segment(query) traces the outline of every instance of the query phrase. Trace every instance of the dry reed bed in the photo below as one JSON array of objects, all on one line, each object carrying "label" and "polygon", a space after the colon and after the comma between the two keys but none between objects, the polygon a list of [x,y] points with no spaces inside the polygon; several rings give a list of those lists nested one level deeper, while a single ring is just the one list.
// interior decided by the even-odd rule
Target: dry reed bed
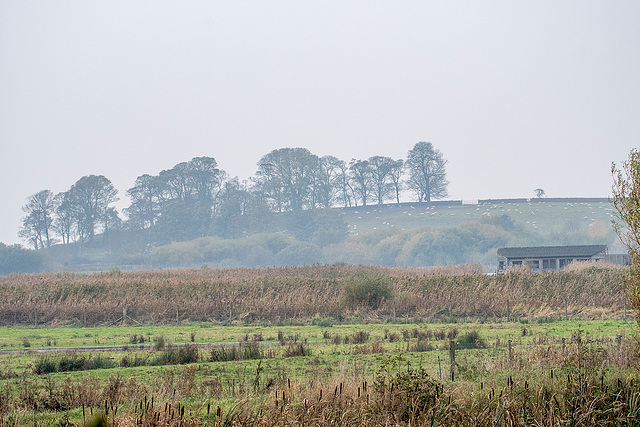
[{"label": "dry reed bed", "polygon": [[[565,314],[590,318],[619,315],[624,307],[623,279],[626,269],[611,266],[588,264],[564,272],[535,274],[522,269],[495,276],[484,275],[475,265],[431,269],[348,266],[337,265],[287,268],[229,269],[209,269],[121,272],[86,274],[30,274],[12,275],[0,278],[0,325],[69,324],[100,325],[115,321],[122,316],[122,308],[126,306],[128,315],[142,323],[166,323],[180,321],[302,321],[314,317],[354,316],[368,318],[441,318],[448,317],[503,318],[507,316],[533,318],[548,316],[557,317]],[[393,297],[383,301],[375,309],[367,305],[346,305],[343,294],[345,282],[352,277],[366,274],[387,276],[393,281]]]}]

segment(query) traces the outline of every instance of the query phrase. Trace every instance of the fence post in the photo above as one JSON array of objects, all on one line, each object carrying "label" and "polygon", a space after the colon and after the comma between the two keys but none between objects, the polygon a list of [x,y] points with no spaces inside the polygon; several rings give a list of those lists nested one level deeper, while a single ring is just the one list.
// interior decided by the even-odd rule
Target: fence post
[{"label": "fence post", "polygon": [[508,340],[508,362],[511,362],[512,360],[512,340]]},{"label": "fence post", "polygon": [[507,322],[511,321],[510,320],[510,302],[508,298],[507,300]]},{"label": "fence post", "polygon": [[393,302],[393,323],[397,322],[396,321],[396,305],[394,300]]},{"label": "fence post", "polygon": [[86,327],[86,306],[83,306],[83,327]]},{"label": "fence post", "polygon": [[616,338],[616,340],[618,351],[619,356],[622,352],[622,335],[617,335]]},{"label": "fence post", "polygon": [[176,323],[179,324],[179,307],[180,306],[176,305]]},{"label": "fence post", "polygon": [[624,298],[624,321],[626,322],[627,315],[627,311],[626,296]]},{"label": "fence post", "polygon": [[122,316],[122,326],[126,326],[127,310],[127,308],[125,307],[123,307]]},{"label": "fence post", "polygon": [[455,369],[456,365],[455,358],[455,340],[451,339],[449,341],[449,352],[450,370],[451,380],[454,381]]}]

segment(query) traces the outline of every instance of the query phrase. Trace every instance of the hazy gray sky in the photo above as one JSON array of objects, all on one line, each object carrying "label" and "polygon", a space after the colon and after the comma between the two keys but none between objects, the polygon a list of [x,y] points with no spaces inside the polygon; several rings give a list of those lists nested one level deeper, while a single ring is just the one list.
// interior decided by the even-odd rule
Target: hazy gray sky
[{"label": "hazy gray sky", "polygon": [[260,156],[282,147],[304,147],[319,155],[331,154],[345,160],[381,155],[402,159],[417,141],[431,141],[447,158],[450,199],[533,197],[535,188],[543,188],[549,197],[607,197],[611,189],[610,162],[621,162],[640,141],[640,1],[384,1],[104,1],[0,1],[0,242],[15,243],[26,198],[39,190],[65,191],[83,175],[103,174],[113,182],[123,199],[139,174],[154,174],[195,156],[214,156],[223,170],[242,179],[253,176]]}]

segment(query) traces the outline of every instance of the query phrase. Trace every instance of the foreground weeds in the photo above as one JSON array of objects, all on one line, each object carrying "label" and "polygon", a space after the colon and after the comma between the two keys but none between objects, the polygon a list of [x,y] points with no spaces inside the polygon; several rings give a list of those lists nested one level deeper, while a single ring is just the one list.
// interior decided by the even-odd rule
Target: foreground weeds
[{"label": "foreground weeds", "polygon": [[[226,426],[238,425],[261,426],[323,425],[375,426],[382,425],[507,426],[562,425],[576,426],[640,424],[640,390],[637,373],[638,361],[632,339],[614,340],[595,339],[578,329],[565,343],[513,347],[510,352],[494,348],[491,342],[483,342],[480,333],[458,335],[475,343],[475,348],[460,351],[454,371],[455,380],[451,382],[447,365],[442,380],[433,366],[422,365],[423,356],[434,353],[404,353],[390,348],[382,352],[370,351],[381,346],[379,341],[345,347],[315,346],[312,353],[307,346],[292,342],[282,345],[280,355],[249,345],[218,348],[174,360],[188,364],[151,368],[149,364],[124,370],[104,369],[87,372],[20,376],[0,382],[0,425],[54,424],[82,425],[90,421],[115,426]],[[407,337],[417,342],[424,337],[417,331],[407,331]],[[170,353],[165,349],[153,357],[171,359]],[[340,349],[340,355],[331,354],[331,348]],[[194,356],[198,363],[187,362]]]}]

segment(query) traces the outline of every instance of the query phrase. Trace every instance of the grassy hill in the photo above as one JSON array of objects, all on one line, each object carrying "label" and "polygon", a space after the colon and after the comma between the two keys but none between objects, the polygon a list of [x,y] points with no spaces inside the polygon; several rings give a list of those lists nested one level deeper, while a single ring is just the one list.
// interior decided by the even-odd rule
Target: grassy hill
[{"label": "grassy hill", "polygon": [[371,206],[343,209],[342,214],[349,227],[350,234],[370,233],[377,230],[394,229],[409,230],[426,227],[434,229],[441,229],[457,227],[463,224],[503,215],[508,215],[515,224],[521,225],[523,229],[544,234],[586,232],[595,226],[604,226],[607,232],[613,232],[611,222],[614,216],[614,209],[607,199],[544,199],[527,201],[520,199],[507,200],[481,201],[477,204],[465,204],[453,202],[437,202],[430,205],[422,203],[405,203],[397,205]]},{"label": "grassy hill", "polygon": [[[224,239],[214,236],[203,237],[189,242],[178,242],[145,250],[127,249],[127,234],[121,234],[119,246],[113,236],[109,248],[98,243],[90,247],[73,245],[52,247],[48,252],[52,260],[51,269],[69,271],[103,271],[115,268],[130,269],[193,267],[264,267],[282,265],[303,265],[335,263],[418,267],[467,263],[480,263],[489,271],[495,269],[497,247],[520,246],[591,244],[607,244],[611,253],[622,253],[626,251],[610,226],[615,211],[607,199],[575,199],[537,199],[483,200],[466,203],[459,201],[439,201],[431,203],[410,203],[334,209],[328,215],[332,219],[317,228],[333,239],[306,237],[288,231],[287,214],[281,214],[277,227],[269,232],[237,239]],[[334,228],[346,227],[348,237],[341,241],[333,238]],[[297,224],[306,224],[302,217],[298,216]]]}]

